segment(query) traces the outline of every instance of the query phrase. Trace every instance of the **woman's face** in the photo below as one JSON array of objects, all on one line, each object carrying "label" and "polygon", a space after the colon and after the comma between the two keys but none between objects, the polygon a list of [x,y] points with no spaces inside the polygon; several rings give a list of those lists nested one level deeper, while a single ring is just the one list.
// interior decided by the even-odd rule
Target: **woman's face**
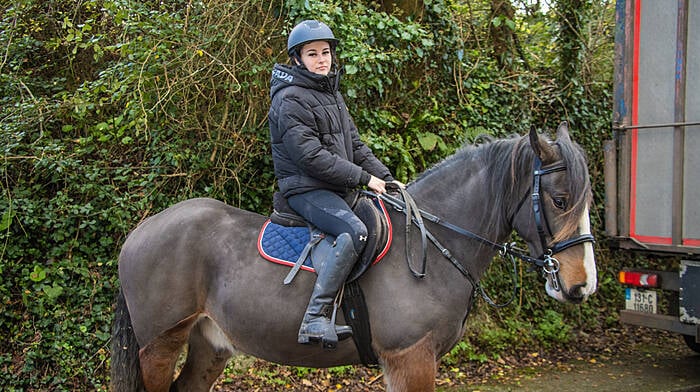
[{"label": "woman's face", "polygon": [[327,41],[313,41],[303,46],[301,50],[301,59],[305,67],[310,71],[316,74],[325,75],[329,74],[332,61],[332,55],[330,45]]}]

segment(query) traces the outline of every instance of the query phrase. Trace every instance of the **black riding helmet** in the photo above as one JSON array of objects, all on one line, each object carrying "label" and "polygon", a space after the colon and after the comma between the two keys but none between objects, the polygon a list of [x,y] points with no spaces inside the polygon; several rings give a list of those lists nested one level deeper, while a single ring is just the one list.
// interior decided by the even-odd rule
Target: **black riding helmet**
[{"label": "black riding helmet", "polygon": [[335,58],[335,49],[338,43],[332,31],[325,23],[315,20],[305,20],[296,25],[289,34],[287,46],[287,51],[290,57],[295,58],[299,64],[303,66],[300,56],[300,49],[304,44],[315,41],[326,41],[330,44],[334,60]]}]

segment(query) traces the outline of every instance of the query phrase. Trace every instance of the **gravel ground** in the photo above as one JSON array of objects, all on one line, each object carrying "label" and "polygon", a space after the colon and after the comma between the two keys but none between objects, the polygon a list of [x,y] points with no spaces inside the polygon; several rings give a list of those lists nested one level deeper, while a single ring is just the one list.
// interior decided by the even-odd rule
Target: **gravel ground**
[{"label": "gravel ground", "polygon": [[[550,350],[533,352],[515,352],[487,362],[466,362],[457,367],[441,366],[436,382],[439,392],[468,392],[538,391],[547,392],[608,391],[615,392],[700,391],[700,356],[686,347],[680,336],[645,328],[624,326],[591,334],[579,333],[572,344]],[[223,392],[245,391],[260,392],[293,391],[331,391],[364,392],[385,391],[381,370],[362,367],[348,367],[341,370],[317,369],[304,369],[275,365],[249,357],[236,357],[233,369],[222,376],[213,390]]]}]

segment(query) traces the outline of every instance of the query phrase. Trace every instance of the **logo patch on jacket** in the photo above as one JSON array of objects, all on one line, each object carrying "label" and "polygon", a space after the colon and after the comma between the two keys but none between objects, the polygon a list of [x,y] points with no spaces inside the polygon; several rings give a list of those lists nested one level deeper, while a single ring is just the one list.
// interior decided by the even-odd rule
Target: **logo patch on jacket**
[{"label": "logo patch on jacket", "polygon": [[286,72],[278,70],[277,71],[276,69],[272,71],[272,74],[273,78],[279,79],[284,81],[288,83],[292,83],[293,79],[293,75],[290,74]]}]

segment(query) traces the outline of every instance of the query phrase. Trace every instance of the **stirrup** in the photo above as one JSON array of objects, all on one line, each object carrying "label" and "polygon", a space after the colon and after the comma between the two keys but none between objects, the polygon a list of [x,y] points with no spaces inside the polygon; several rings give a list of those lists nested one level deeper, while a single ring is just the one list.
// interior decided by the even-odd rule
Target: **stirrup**
[{"label": "stirrup", "polygon": [[337,348],[337,343],[351,337],[353,333],[351,326],[339,325],[332,325],[329,323],[323,331],[317,334],[299,331],[297,343],[307,345],[311,344],[322,343],[323,348],[328,349],[333,349]]},{"label": "stirrup", "polygon": [[340,326],[335,324],[337,313],[344,289],[344,286],[337,294],[333,306],[333,308],[330,319],[323,316],[320,316],[328,323],[321,334],[302,333],[302,330],[298,335],[298,343],[303,344],[309,344],[321,342],[324,349],[332,350],[337,348],[338,342],[346,339],[352,336],[353,332],[351,326]]},{"label": "stirrup", "polygon": [[324,349],[333,349],[337,348],[337,343],[352,336],[352,328],[349,326],[342,326],[334,325],[331,327],[330,323],[324,331],[322,335],[303,333],[298,334],[298,343],[303,344],[309,344],[322,343]]},{"label": "stirrup", "polygon": [[348,326],[343,326],[340,328],[342,337],[338,335],[338,326],[336,326],[336,319],[338,307],[342,297],[342,293],[344,290],[344,286],[342,286],[340,291],[336,295],[336,296],[330,321],[330,328],[326,329],[322,340],[324,349],[336,349],[338,341],[341,340],[346,339],[352,335],[352,329]]}]

